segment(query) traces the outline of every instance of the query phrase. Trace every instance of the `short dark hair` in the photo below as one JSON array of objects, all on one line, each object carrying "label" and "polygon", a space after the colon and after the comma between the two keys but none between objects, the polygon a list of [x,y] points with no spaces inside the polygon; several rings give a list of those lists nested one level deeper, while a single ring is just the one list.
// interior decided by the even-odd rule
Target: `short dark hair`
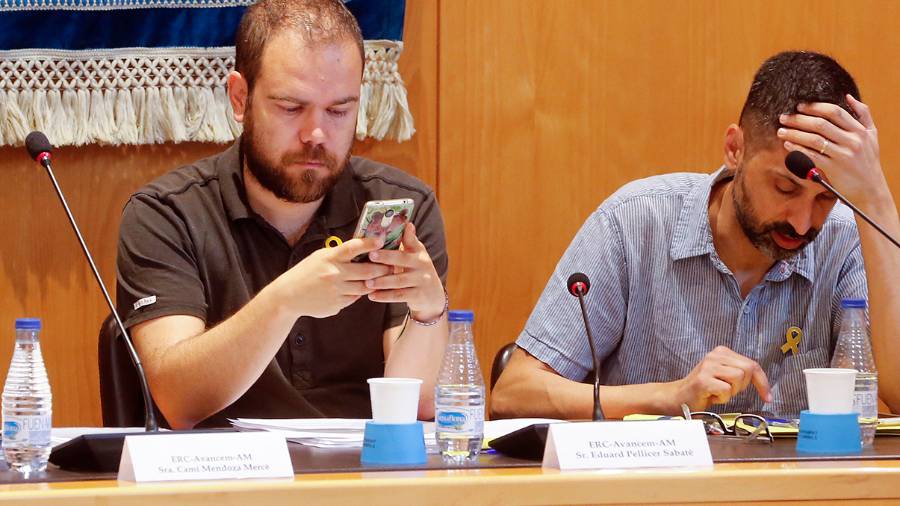
[{"label": "short dark hair", "polygon": [[235,43],[236,51],[235,69],[245,78],[251,91],[259,73],[263,51],[268,40],[283,30],[291,30],[300,36],[303,41],[309,44],[329,43],[346,40],[354,42],[358,47],[362,65],[364,58],[363,40],[360,28],[355,18],[340,0],[260,0],[245,11],[237,30]]},{"label": "short dark hair", "polygon": [[846,100],[847,93],[859,100],[860,96],[857,86],[850,74],[831,57],[815,52],[792,51],[780,53],[767,59],[756,73],[738,123],[744,132],[746,146],[760,147],[774,139],[776,131],[780,126],[779,115],[797,113],[797,105],[806,102],[824,102],[838,105],[856,117]]}]

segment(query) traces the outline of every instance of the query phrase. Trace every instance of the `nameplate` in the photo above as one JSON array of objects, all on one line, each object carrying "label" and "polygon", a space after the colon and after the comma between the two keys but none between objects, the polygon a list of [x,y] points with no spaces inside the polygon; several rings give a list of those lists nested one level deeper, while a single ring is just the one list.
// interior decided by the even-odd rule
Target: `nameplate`
[{"label": "nameplate", "polygon": [[146,482],[266,478],[293,478],[293,470],[285,438],[280,435],[267,432],[225,432],[221,433],[175,434],[162,434],[126,436],[119,467],[118,479],[123,481]]},{"label": "nameplate", "polygon": [[551,424],[548,428],[548,434],[542,467],[566,470],[680,467],[699,467],[712,465],[712,459],[706,434],[701,421],[663,420],[659,421],[593,422],[583,423]]}]

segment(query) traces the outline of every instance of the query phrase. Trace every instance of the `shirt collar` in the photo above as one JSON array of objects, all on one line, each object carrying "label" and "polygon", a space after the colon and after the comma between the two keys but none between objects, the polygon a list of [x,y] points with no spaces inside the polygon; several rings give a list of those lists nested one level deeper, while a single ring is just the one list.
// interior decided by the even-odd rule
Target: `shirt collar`
[{"label": "shirt collar", "polygon": [[[673,261],[709,254],[717,257],[710,227],[709,212],[709,198],[713,185],[732,177],[733,175],[724,165],[716,171],[708,176],[702,183],[695,186],[686,197],[680,213],[675,225],[670,254]],[[814,249],[812,243],[789,259],[776,262],[766,275],[767,281],[784,281],[794,272],[813,282],[814,280]]]},{"label": "shirt collar", "polygon": [[[347,225],[358,218],[365,199],[363,188],[354,181],[352,166],[356,158],[352,156],[347,166],[324,199],[317,213],[328,230]],[[217,161],[223,204],[230,220],[234,221],[252,217],[255,213],[249,204],[246,194],[242,166],[243,159],[239,137],[233,145],[223,152]]]},{"label": "shirt collar", "polygon": [[693,187],[686,197],[680,213],[675,225],[670,254],[673,260],[678,260],[713,253],[714,249],[708,214],[708,203],[711,189],[715,184],[733,176],[724,166]]},{"label": "shirt collar", "polygon": [[800,252],[786,260],[779,261],[769,271],[766,276],[766,280],[771,281],[785,281],[792,273],[796,273],[813,283],[815,278],[815,260],[814,241],[804,247]]}]

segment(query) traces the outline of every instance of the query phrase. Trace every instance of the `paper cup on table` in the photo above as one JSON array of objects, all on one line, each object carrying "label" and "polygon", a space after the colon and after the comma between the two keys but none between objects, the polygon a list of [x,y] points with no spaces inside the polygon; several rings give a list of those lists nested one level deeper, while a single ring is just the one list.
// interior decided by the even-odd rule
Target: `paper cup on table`
[{"label": "paper cup on table", "polygon": [[369,378],[368,382],[370,389],[371,402],[373,421],[380,424],[411,424],[417,421],[419,393],[422,380],[414,378]]},{"label": "paper cup on table", "polygon": [[853,401],[857,371],[853,369],[827,368],[804,369],[807,388],[809,411],[814,414],[844,414],[853,413]]}]

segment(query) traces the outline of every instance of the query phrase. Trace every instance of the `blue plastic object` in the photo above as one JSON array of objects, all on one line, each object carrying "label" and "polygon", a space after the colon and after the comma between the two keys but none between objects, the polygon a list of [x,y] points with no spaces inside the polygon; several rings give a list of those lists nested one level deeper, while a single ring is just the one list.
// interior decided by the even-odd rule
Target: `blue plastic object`
[{"label": "blue plastic object", "polygon": [[41,330],[41,318],[17,318],[15,321],[15,330]]},{"label": "blue plastic object", "polygon": [[424,427],[421,421],[409,424],[380,424],[370,420],[365,426],[363,446],[361,457],[361,464],[392,465],[414,465],[426,463],[427,459],[424,438]]},{"label": "blue plastic object", "polygon": [[451,322],[474,322],[474,312],[471,310],[450,310],[448,313],[448,320]]},{"label": "blue plastic object", "polygon": [[841,454],[858,453],[862,450],[858,413],[840,414],[814,414],[805,409],[800,416],[800,424],[797,442],[797,452],[820,453]]},{"label": "blue plastic object", "polygon": [[866,299],[843,299],[841,305],[842,309],[853,308],[857,308],[866,309],[867,305]]}]

